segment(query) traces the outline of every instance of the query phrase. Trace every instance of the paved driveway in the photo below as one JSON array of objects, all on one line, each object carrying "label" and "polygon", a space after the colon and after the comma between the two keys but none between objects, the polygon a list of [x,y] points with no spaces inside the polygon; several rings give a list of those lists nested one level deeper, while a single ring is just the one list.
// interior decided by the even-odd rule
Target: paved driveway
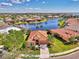
[{"label": "paved driveway", "polygon": [[49,59],[79,59],[79,51],[76,52],[68,55],[57,57],[53,57]]},{"label": "paved driveway", "polygon": [[40,45],[40,59],[48,59],[49,57],[49,51],[47,45]]},{"label": "paved driveway", "polygon": [[1,57],[0,55],[0,59],[3,59]]}]

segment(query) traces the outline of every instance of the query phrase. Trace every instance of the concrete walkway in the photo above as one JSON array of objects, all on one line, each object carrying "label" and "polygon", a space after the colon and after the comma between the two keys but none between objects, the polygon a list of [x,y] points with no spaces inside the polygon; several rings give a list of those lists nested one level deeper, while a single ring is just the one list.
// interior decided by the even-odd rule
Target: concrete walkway
[{"label": "concrete walkway", "polygon": [[49,51],[47,45],[40,45],[40,59],[49,59]]}]

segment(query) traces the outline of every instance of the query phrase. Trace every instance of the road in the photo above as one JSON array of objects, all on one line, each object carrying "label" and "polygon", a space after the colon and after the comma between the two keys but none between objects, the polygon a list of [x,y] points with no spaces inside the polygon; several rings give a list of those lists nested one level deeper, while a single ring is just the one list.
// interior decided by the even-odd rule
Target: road
[{"label": "road", "polygon": [[79,51],[78,51],[76,52],[75,52],[71,54],[63,56],[55,57],[49,58],[52,59],[79,59]]}]

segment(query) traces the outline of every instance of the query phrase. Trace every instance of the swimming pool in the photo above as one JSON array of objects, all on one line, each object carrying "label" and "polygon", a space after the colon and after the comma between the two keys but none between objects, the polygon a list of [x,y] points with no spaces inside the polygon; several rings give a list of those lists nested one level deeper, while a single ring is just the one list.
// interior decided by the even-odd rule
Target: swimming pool
[{"label": "swimming pool", "polygon": [[58,27],[58,18],[54,18],[56,19],[48,19],[48,21],[42,23],[32,24],[22,24],[19,26],[30,30],[44,30],[57,29]]}]

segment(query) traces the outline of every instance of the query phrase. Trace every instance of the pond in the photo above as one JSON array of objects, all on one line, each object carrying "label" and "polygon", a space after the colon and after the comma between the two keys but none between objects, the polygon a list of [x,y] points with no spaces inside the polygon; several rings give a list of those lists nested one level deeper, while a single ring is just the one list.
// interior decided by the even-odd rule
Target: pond
[{"label": "pond", "polygon": [[57,29],[58,27],[58,20],[60,19],[57,18],[53,18],[55,19],[48,19],[48,21],[40,23],[35,24],[37,23],[33,24],[22,24],[19,26],[30,30],[44,30]]}]

